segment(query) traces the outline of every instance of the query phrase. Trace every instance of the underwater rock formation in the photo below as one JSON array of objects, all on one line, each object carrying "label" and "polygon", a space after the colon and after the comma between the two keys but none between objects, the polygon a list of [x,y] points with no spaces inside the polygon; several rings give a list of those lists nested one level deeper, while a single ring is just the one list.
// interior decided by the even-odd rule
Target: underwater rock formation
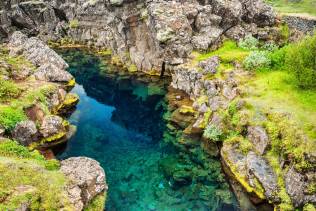
[{"label": "underwater rock formation", "polygon": [[104,0],[90,1],[83,0],[77,1],[43,1],[39,2],[27,1],[14,1],[6,0],[0,3],[1,14],[0,31],[1,37],[5,38],[17,29],[22,30],[29,35],[37,35],[44,40],[58,40],[65,38],[82,43],[99,47],[111,49],[114,55],[128,67],[133,64],[142,71],[159,74],[164,64],[175,65],[183,63],[183,59],[187,58],[193,50],[206,50],[210,47],[217,45],[223,34],[238,40],[247,34],[257,35],[259,28],[269,34],[271,30],[268,26],[273,26],[276,21],[276,16],[271,7],[264,4],[262,0],[245,1],[239,0],[222,1],[218,0],[206,1],[135,1],[108,1]]}]

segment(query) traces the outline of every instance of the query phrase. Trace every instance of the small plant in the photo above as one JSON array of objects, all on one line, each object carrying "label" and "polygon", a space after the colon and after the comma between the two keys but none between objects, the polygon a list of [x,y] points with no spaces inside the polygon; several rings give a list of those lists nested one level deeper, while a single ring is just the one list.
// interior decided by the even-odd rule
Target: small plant
[{"label": "small plant", "polygon": [[14,82],[6,80],[0,79],[0,102],[3,101],[5,101],[9,99],[18,97],[21,92],[21,90]]},{"label": "small plant", "polygon": [[277,50],[278,48],[278,46],[272,41],[270,42],[266,42],[262,47],[262,49],[266,51],[273,52]]},{"label": "small plant", "polygon": [[245,69],[250,70],[254,70],[260,68],[269,67],[271,63],[271,61],[269,57],[268,58],[268,53],[265,51],[252,51],[249,56],[244,60],[243,64],[245,68]]},{"label": "small plant", "polygon": [[251,35],[246,35],[248,36],[244,36],[246,37],[240,41],[238,45],[239,45],[240,48],[247,50],[254,50],[258,49],[259,41]]},{"label": "small plant", "polygon": [[26,119],[26,117],[23,111],[23,110],[15,108],[9,107],[3,107],[1,108],[0,109],[0,125],[2,125],[5,129],[10,131],[11,130],[14,128],[17,123]]},{"label": "small plant", "polygon": [[212,124],[209,124],[204,131],[203,135],[204,137],[216,142],[219,141],[221,141],[222,131],[216,126]]},{"label": "small plant", "polygon": [[75,29],[79,27],[79,21],[76,19],[74,19],[69,22],[69,26],[71,29]]}]

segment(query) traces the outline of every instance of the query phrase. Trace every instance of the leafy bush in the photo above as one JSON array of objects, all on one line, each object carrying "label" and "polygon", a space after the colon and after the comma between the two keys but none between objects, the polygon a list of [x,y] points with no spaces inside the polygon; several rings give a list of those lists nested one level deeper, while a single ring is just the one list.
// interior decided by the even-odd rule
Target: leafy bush
[{"label": "leafy bush", "polygon": [[21,92],[21,90],[14,82],[6,80],[0,79],[0,102],[1,102],[5,101],[9,99],[18,97]]},{"label": "leafy bush", "polygon": [[20,109],[9,107],[1,107],[0,110],[0,125],[2,125],[5,129],[9,131],[13,129],[17,123],[26,119],[26,116],[22,109]]},{"label": "leafy bush", "polygon": [[260,68],[269,67],[269,66],[271,63],[271,61],[269,57],[267,52],[265,51],[254,51],[250,53],[248,57],[244,60],[243,64],[246,70],[252,70]]},{"label": "leafy bush", "polygon": [[208,125],[204,131],[203,135],[204,137],[216,142],[222,140],[220,139],[223,133],[222,132],[218,127],[212,124],[211,124],[209,125]]},{"label": "leafy bush", "polygon": [[278,48],[278,46],[272,41],[270,42],[263,43],[265,44],[262,46],[262,48],[263,50],[273,52],[277,50]]},{"label": "leafy bush", "polygon": [[284,47],[279,49],[269,54],[269,57],[271,61],[271,65],[272,69],[284,69],[285,63],[285,59],[288,46],[286,46]]},{"label": "leafy bush", "polygon": [[287,48],[286,53],[285,60],[285,64],[287,69],[295,74],[297,81],[299,86],[303,88],[316,88],[316,32],[313,37],[308,36],[303,40],[298,43],[292,45]]},{"label": "leafy bush", "polygon": [[246,37],[240,41],[238,45],[239,45],[240,48],[247,50],[254,50],[258,49],[259,41],[251,35],[246,35],[248,36],[244,36]]}]

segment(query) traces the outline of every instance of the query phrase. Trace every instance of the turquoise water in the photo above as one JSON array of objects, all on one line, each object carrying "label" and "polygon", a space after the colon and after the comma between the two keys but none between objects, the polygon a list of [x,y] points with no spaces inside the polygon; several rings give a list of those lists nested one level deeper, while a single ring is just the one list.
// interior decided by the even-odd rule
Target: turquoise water
[{"label": "turquoise water", "polygon": [[[106,173],[109,189],[106,210],[126,210],[130,211],[155,210],[237,210],[234,199],[226,183],[220,175],[220,165],[218,160],[210,160],[207,168],[193,161],[190,157],[164,141],[164,134],[167,130],[163,116],[166,106],[164,99],[166,92],[166,85],[156,78],[133,77],[118,72],[95,56],[84,51],[76,50],[60,51],[70,66],[69,70],[76,78],[77,84],[72,91],[80,96],[80,101],[75,112],[69,117],[69,121],[78,127],[75,136],[62,149],[58,149],[58,158],[63,159],[74,156],[86,156],[91,157],[99,161]],[[201,172],[200,179],[193,179],[193,172]],[[171,174],[176,175],[181,179],[176,181],[170,177]]]}]

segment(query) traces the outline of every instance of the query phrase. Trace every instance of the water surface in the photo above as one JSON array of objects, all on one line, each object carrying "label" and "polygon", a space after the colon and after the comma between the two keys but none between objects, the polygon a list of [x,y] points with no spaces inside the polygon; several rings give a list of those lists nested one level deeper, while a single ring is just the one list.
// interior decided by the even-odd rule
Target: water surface
[{"label": "water surface", "polygon": [[[152,210],[235,210],[234,206],[228,204],[217,192],[224,191],[216,181],[209,183],[196,183],[188,184],[184,187],[176,188],[172,185],[170,179],[165,177],[160,164],[163,160],[173,162],[170,166],[177,168],[189,169],[196,168],[192,162],[189,164],[183,161],[186,155],[179,156],[179,152],[172,146],[163,141],[163,135],[166,130],[166,124],[162,118],[165,111],[165,106],[164,96],[166,92],[166,84],[161,83],[158,79],[145,79],[141,77],[134,77],[117,73],[115,69],[93,55],[81,50],[65,50],[60,52],[71,66],[69,70],[76,78],[77,84],[72,91],[80,96],[80,101],[75,112],[69,117],[69,121],[78,127],[75,135],[58,155],[58,158],[63,159],[74,156],[87,156],[95,159],[100,162],[106,173],[109,189],[106,210],[127,210],[131,211]],[[226,185],[223,196],[232,196]],[[220,169],[219,161],[214,161]]]}]

